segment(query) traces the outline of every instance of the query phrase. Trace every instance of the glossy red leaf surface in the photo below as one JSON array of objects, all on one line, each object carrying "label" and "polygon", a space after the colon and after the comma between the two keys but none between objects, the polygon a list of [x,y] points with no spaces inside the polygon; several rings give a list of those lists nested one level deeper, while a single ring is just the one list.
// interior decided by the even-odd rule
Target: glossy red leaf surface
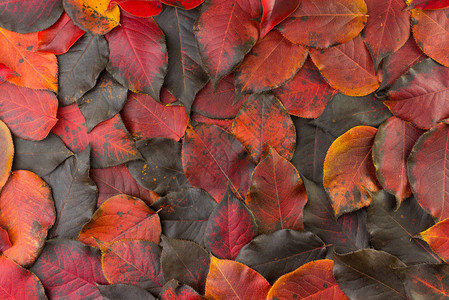
[{"label": "glossy red leaf surface", "polygon": [[254,169],[254,164],[242,144],[230,134],[217,126],[200,124],[195,127],[191,127],[187,128],[184,143],[182,149],[182,161],[185,174],[192,186],[204,189],[218,202],[223,198],[228,184],[238,198],[244,199],[249,187],[251,175]]},{"label": "glossy red leaf surface", "polygon": [[162,5],[160,0],[113,0],[109,2],[108,9],[111,9],[114,5],[118,5],[125,11],[135,16],[140,17],[150,17],[156,15],[160,13],[162,9]]},{"label": "glossy red leaf surface", "polygon": [[230,188],[228,188],[223,198],[212,212],[207,223],[204,236],[206,248],[210,250],[214,255],[220,258],[234,260],[237,256],[241,248],[250,242],[257,234],[257,229],[256,222],[253,215],[244,204],[243,202],[235,197]]},{"label": "glossy red leaf surface", "polygon": [[86,223],[78,236],[78,240],[88,245],[95,247],[99,247],[96,241],[111,243],[117,241],[124,239],[136,239],[150,241],[158,243],[161,232],[160,220],[158,215],[153,211],[140,199],[122,194],[110,198],[99,207],[93,216],[90,222]]},{"label": "glossy red leaf surface", "polygon": [[310,54],[313,61],[324,78],[328,81],[330,85],[344,94],[350,96],[362,96],[367,95],[376,90],[380,84],[374,70],[374,65],[370,54],[361,37],[358,36],[353,39],[343,44],[323,50],[311,50]]},{"label": "glossy red leaf surface", "polygon": [[242,299],[252,298],[257,299],[265,299],[270,288],[269,283],[260,274],[248,267],[240,263],[229,260],[222,260],[212,256],[210,267],[206,283],[206,298],[211,299],[233,299],[231,298]]},{"label": "glossy red leaf surface", "polygon": [[198,6],[204,2],[204,0],[161,0],[161,2],[165,4],[182,8],[186,10],[189,10],[194,8]]},{"label": "glossy red leaf surface", "polygon": [[101,254],[99,250],[87,246],[80,242],[67,239],[54,239],[47,242],[45,247],[39,258],[30,270],[38,276],[42,283],[50,299],[65,298],[91,298],[95,299],[101,296],[101,295],[95,284],[108,284],[103,274],[101,267]]},{"label": "glossy red leaf surface", "polygon": [[292,13],[297,9],[301,1],[302,0],[290,0],[286,1],[270,0],[263,0],[262,3],[263,11],[262,15],[260,37],[262,38],[275,26],[280,23],[284,20]]},{"label": "glossy red leaf surface", "polygon": [[43,286],[35,274],[19,266],[13,261],[2,255],[0,255],[0,268],[3,272],[0,272],[0,298],[7,299],[36,299],[40,300],[47,299]]},{"label": "glossy red leaf surface", "polygon": [[296,139],[295,128],[290,116],[281,103],[277,98],[270,94],[256,94],[249,97],[242,106],[234,120],[231,131],[233,135],[237,137],[248,150],[254,161],[259,162],[262,157],[269,151],[268,147],[272,147],[283,157],[290,160],[293,155],[296,143]]},{"label": "glossy red leaf surface", "polygon": [[406,3],[409,3],[408,9],[412,8],[431,9],[441,9],[449,6],[449,1],[445,0],[410,0]]},{"label": "glossy red leaf surface", "polygon": [[275,150],[271,149],[269,153],[259,164],[255,169],[251,181],[251,186],[245,202],[254,215],[261,233],[270,233],[280,229],[290,229],[299,230],[303,229],[303,209],[307,201],[307,195],[302,181],[296,169],[291,163],[280,156]]},{"label": "glossy red leaf surface", "polygon": [[30,171],[19,170],[12,172],[6,184],[1,191],[0,200],[0,226],[8,232],[12,246],[2,253],[22,266],[27,266],[33,263],[37,258],[45,243],[48,231],[53,225],[55,221],[55,210],[54,203],[49,186],[39,177]]},{"label": "glossy red leaf surface", "polygon": [[278,87],[295,75],[304,63],[308,55],[308,51],[305,47],[292,43],[288,40],[277,30],[273,30],[257,43],[247,55],[235,72],[236,82],[236,90],[243,94],[264,92]]},{"label": "glossy red leaf surface", "polygon": [[135,139],[149,138],[148,139],[157,137],[164,138],[169,138],[177,141],[183,136],[188,124],[188,117],[185,108],[181,106],[165,106],[147,95],[128,92],[128,98],[121,112],[122,117],[125,125],[128,129]]},{"label": "glossy red leaf surface", "polygon": [[424,231],[419,234],[430,246],[434,252],[446,262],[449,261],[449,219],[444,219],[433,226]]},{"label": "glossy red leaf surface", "polygon": [[[251,49],[257,41],[259,34],[259,24],[257,20],[261,13],[260,1],[254,0],[235,0],[229,1],[213,0],[206,2],[203,6],[199,17],[194,27],[195,34],[197,38],[203,61],[203,65],[210,76],[212,82],[215,88],[222,78],[227,75],[242,61],[244,57]],[[233,21],[236,19],[240,20],[237,22]]]},{"label": "glossy red leaf surface", "polygon": [[167,67],[167,53],[164,35],[156,23],[152,18],[142,18],[134,16],[122,11],[120,22],[121,25],[106,35],[110,51],[107,69],[118,82],[133,91],[148,94],[154,99],[159,100],[159,95]]}]

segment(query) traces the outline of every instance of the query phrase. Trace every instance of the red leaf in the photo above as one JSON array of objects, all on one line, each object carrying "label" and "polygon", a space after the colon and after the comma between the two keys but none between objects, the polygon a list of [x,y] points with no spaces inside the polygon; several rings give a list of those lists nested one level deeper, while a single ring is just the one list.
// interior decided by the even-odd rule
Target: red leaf
[{"label": "red leaf", "polygon": [[194,27],[195,34],[198,41],[203,60],[203,65],[210,76],[213,86],[216,87],[219,81],[228,74],[242,61],[244,57],[251,49],[257,41],[259,34],[259,24],[256,19],[261,15],[259,0],[234,0],[228,1],[216,0],[206,1],[202,7],[201,13]]},{"label": "red leaf", "polygon": [[204,298],[200,295],[193,289],[189,286],[184,284],[179,283],[177,280],[173,279],[166,283],[162,289],[159,296],[161,300],[172,300],[176,299],[187,300],[203,300]]},{"label": "red leaf", "polygon": [[275,26],[280,23],[285,19],[292,13],[297,9],[301,1],[302,0],[290,0],[286,1],[270,0],[262,0],[263,13],[262,14],[261,27],[260,38],[262,38]]},{"label": "red leaf", "polygon": [[187,10],[192,9],[198,6],[205,1],[203,0],[161,0],[162,3],[173,6],[180,7]]},{"label": "red leaf", "polygon": [[268,152],[268,147],[272,147],[283,157],[287,159],[291,159],[295,150],[296,142],[296,134],[294,125],[288,113],[277,98],[269,94],[257,94],[250,96],[242,106],[237,116],[235,117],[231,132],[236,136],[249,151],[254,161],[259,162],[262,157]]},{"label": "red leaf", "polygon": [[121,25],[106,35],[110,51],[107,69],[113,76],[116,80],[133,91],[148,94],[154,99],[159,100],[159,95],[167,68],[168,60],[164,34],[152,18],[142,18],[123,12],[121,18]]},{"label": "red leaf", "polygon": [[35,299],[42,300],[47,299],[43,286],[35,274],[21,267],[11,260],[0,254],[0,299]]},{"label": "red leaf", "polygon": [[237,256],[241,248],[250,242],[257,235],[257,228],[255,220],[253,216],[246,206],[238,199],[234,195],[229,186],[223,199],[221,200],[212,213],[206,226],[204,239],[206,247],[215,255],[220,258],[234,260]]},{"label": "red leaf", "polygon": [[445,8],[449,6],[449,1],[447,0],[411,0],[409,5],[407,9],[415,8],[428,9],[433,9],[433,10]]},{"label": "red leaf", "polygon": [[41,140],[45,138],[53,127],[57,122],[56,113],[57,113],[58,101],[54,94],[48,91],[35,90],[17,86],[10,83],[0,84],[0,117],[8,126],[13,133],[20,138],[34,140]]},{"label": "red leaf", "polygon": [[9,236],[7,231],[0,227],[0,252],[3,252],[12,247],[11,240],[10,242]]},{"label": "red leaf", "polygon": [[100,298],[101,295],[95,284],[108,284],[103,275],[101,267],[101,255],[99,250],[87,246],[77,241],[66,239],[54,239],[47,242],[43,251],[36,262],[31,269],[40,279],[50,299],[93,299]]},{"label": "red leaf", "polygon": [[161,228],[159,216],[153,211],[140,199],[122,194],[110,198],[99,207],[93,216],[91,221],[84,225],[77,239],[86,244],[95,247],[99,247],[95,240],[110,243],[124,239],[136,239],[150,241],[159,243]]},{"label": "red leaf", "polygon": [[65,13],[63,13],[59,20],[55,24],[49,28],[45,30],[38,32],[38,51],[49,52],[59,55],[67,52],[69,49],[85,32],[75,25],[68,15]]},{"label": "red leaf", "polygon": [[124,123],[132,135],[137,139],[147,138],[149,139],[158,137],[163,138],[169,138],[177,141],[183,136],[188,124],[188,117],[185,108],[182,106],[166,106],[160,103],[159,103],[149,96],[130,92],[127,100],[121,112]]},{"label": "red leaf", "polygon": [[350,96],[362,96],[367,95],[376,90],[380,85],[374,70],[373,60],[361,37],[358,36],[348,42],[325,50],[310,50],[310,54],[313,61],[323,76],[329,83],[333,87],[337,89],[344,94]]},{"label": "red leaf", "polygon": [[428,229],[420,233],[420,235],[429,245],[436,254],[446,262],[449,262],[449,218],[441,221],[436,224]]},{"label": "red leaf", "polygon": [[27,266],[33,263],[37,258],[44,245],[47,235],[48,230],[53,226],[56,217],[54,204],[49,186],[39,177],[30,171],[20,170],[12,172],[6,184],[1,191],[0,200],[0,226],[8,232],[12,246],[2,253],[22,266]]},{"label": "red leaf", "polygon": [[9,67],[2,63],[0,63],[0,83],[2,83],[6,81],[11,78],[15,77],[20,76],[18,73],[10,69]]},{"label": "red leaf", "polygon": [[210,124],[215,125],[225,130],[226,131],[230,132],[232,127],[233,119],[214,119],[206,117],[200,114],[197,114],[193,113],[191,117],[191,120],[201,123]]},{"label": "red leaf", "polygon": [[236,195],[239,199],[244,199],[249,187],[250,178],[254,165],[242,144],[230,134],[222,129],[213,125],[200,124],[193,128],[189,127],[186,131],[186,134],[182,150],[182,160],[184,171],[188,179],[192,186],[204,189],[218,202],[223,198],[228,183]]},{"label": "red leaf", "polygon": [[250,268],[240,263],[229,260],[221,260],[212,256],[209,273],[207,277],[205,294],[207,299],[265,299],[268,293],[270,286],[266,279],[258,273]]},{"label": "red leaf", "polygon": [[235,70],[236,82],[236,87],[237,91],[244,94],[251,93],[258,93],[270,90],[278,87],[295,75],[304,63],[308,55],[308,49],[300,45],[293,44],[289,41],[277,30],[273,30],[263,39],[259,41],[247,55],[240,66]]},{"label": "red leaf", "polygon": [[244,202],[254,214],[261,233],[270,233],[282,229],[286,229],[303,230],[303,209],[307,201],[307,195],[302,181],[296,168],[288,161],[271,148],[269,153],[265,159],[261,161],[255,169],[252,177],[250,190]]},{"label": "red leaf", "polygon": [[150,17],[156,15],[160,13],[162,9],[162,5],[160,0],[111,0],[108,6],[108,9],[111,9],[113,6],[118,4],[123,10],[135,16],[140,17]]},{"label": "red leaf", "polygon": [[287,110],[289,114],[304,118],[316,118],[320,116],[327,104],[337,92],[337,90],[333,89],[323,78],[315,66],[310,59],[307,59],[303,66],[295,76],[289,81],[273,91],[274,95],[280,100]]}]

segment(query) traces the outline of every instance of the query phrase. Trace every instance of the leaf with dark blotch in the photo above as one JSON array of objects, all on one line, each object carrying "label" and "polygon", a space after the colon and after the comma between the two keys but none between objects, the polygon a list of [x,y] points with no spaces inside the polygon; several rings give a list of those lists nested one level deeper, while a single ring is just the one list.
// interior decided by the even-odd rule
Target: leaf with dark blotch
[{"label": "leaf with dark blotch", "polygon": [[194,127],[187,127],[186,134],[182,150],[182,162],[185,174],[192,186],[204,189],[214,198],[217,203],[223,198],[228,184],[239,199],[243,200],[249,188],[251,175],[254,169],[254,164],[243,146],[234,136],[222,129],[214,125],[200,124]]},{"label": "leaf with dark blotch", "polygon": [[63,298],[68,299],[93,299],[101,297],[100,293],[95,284],[109,284],[104,277],[101,267],[101,254],[99,250],[89,247],[78,241],[66,239],[52,239],[47,242],[45,247],[39,258],[30,270],[36,274],[42,282],[48,296],[51,299]]},{"label": "leaf with dark blotch", "polygon": [[417,140],[424,132],[411,124],[395,117],[391,117],[380,126],[376,135],[373,148],[373,162],[376,168],[376,172],[379,182],[386,191],[396,196],[397,202],[397,207],[399,207],[402,201],[411,196],[412,193],[408,182],[407,171],[407,159],[413,147]]},{"label": "leaf with dark blotch", "polygon": [[120,11],[118,7],[114,7],[109,10],[108,9],[109,0],[63,0],[64,9],[76,25],[82,29],[97,35],[104,35],[115,27],[120,25]]},{"label": "leaf with dark blotch", "polygon": [[0,83],[2,83],[6,81],[11,78],[15,77],[20,76],[18,73],[11,69],[9,67],[2,63],[0,63]]},{"label": "leaf with dark blotch", "polygon": [[12,246],[2,253],[22,266],[29,266],[37,259],[45,243],[48,231],[53,225],[55,221],[55,210],[50,188],[42,179],[32,172],[23,170],[19,170],[11,173],[9,178],[2,190],[0,197],[0,226],[7,231],[11,242]]},{"label": "leaf with dark blotch", "polygon": [[258,273],[245,265],[235,261],[218,259],[212,256],[211,259],[210,269],[207,277],[205,294],[207,299],[211,299],[215,300],[222,299],[265,299],[268,293],[270,286],[266,279]]},{"label": "leaf with dark blotch", "polygon": [[[1,142],[0,147],[0,192],[3,187],[7,181],[10,175],[12,167],[13,161],[14,156],[17,151],[15,147],[11,133],[7,126],[4,122],[0,121],[0,138]],[[16,154],[16,158],[14,161],[18,158]]]},{"label": "leaf with dark blotch", "polygon": [[121,113],[121,115],[127,128],[135,139],[169,138],[178,141],[184,135],[188,122],[188,116],[184,107],[172,105],[166,106],[158,102],[148,95],[134,93],[130,92],[126,102]]},{"label": "leaf with dark blotch", "polygon": [[449,68],[449,56],[446,50],[449,46],[449,24],[447,16],[449,12],[449,7],[446,8],[435,10],[428,10],[414,9],[410,10],[412,25],[413,36],[417,43],[424,53],[439,63]]},{"label": "leaf with dark blotch", "polygon": [[168,67],[167,74],[165,78],[164,85],[184,106],[188,114],[190,114],[191,107],[197,93],[202,89],[209,79],[208,75],[203,69],[197,42],[193,30],[194,23],[198,16],[199,9],[186,10],[176,7],[164,6],[163,11],[155,19],[166,37],[168,53]]},{"label": "leaf with dark blotch", "polygon": [[364,249],[342,255],[334,254],[334,266],[333,273],[336,280],[340,287],[346,295],[352,299],[367,299],[380,300],[389,299],[393,300],[400,299],[407,299],[402,281],[395,273],[395,269],[406,266],[398,258],[385,252],[372,249]]},{"label": "leaf with dark blotch", "polygon": [[268,0],[263,0],[262,3],[263,11],[262,15],[261,24],[260,38],[263,38],[275,26],[280,23],[285,19],[292,13],[297,9],[301,1],[302,0],[290,0],[286,1]]},{"label": "leaf with dark blotch", "polygon": [[99,247],[97,241],[105,243],[110,243],[124,239],[133,239],[144,240],[158,243],[160,238],[161,230],[159,216],[152,210],[140,199],[122,194],[110,198],[101,205],[97,210],[90,221],[84,225],[77,239],[88,245],[95,247]]},{"label": "leaf with dark blotch", "polygon": [[299,171],[301,175],[317,183],[322,183],[323,177],[323,167],[326,154],[330,146],[335,139],[336,138],[322,129],[309,123],[309,120],[300,118],[292,117],[296,130],[296,135],[297,145],[291,162]]},{"label": "leaf with dark blotch", "polygon": [[406,293],[409,299],[425,300],[428,299],[445,299],[449,297],[449,266],[446,264],[421,264],[399,269],[397,273],[404,283]]},{"label": "leaf with dark blotch", "polygon": [[21,138],[29,140],[40,140],[44,139],[52,128],[57,122],[56,114],[57,112],[58,102],[54,94],[50,91],[36,90],[18,86],[7,82],[0,84],[0,119],[7,124],[13,134]]},{"label": "leaf with dark blotch", "polygon": [[162,9],[162,3],[158,0],[113,0],[109,2],[108,9],[111,9],[115,5],[119,5],[121,9],[135,16],[147,18],[156,15],[160,13]]},{"label": "leaf with dark blotch", "polygon": [[370,204],[371,198],[369,191],[373,192],[381,189],[376,177],[375,170],[372,160],[372,148],[377,129],[369,126],[358,126],[349,130],[334,141],[327,152],[324,164],[323,177],[323,184],[330,199],[337,218],[343,214],[357,210]]},{"label": "leaf with dark blotch", "polygon": [[406,2],[410,5],[406,8],[408,9],[415,8],[428,9],[435,10],[444,8],[449,6],[449,1],[447,0],[409,0]]},{"label": "leaf with dark blotch", "polygon": [[274,148],[281,156],[289,160],[292,156],[295,148],[296,142],[295,128],[289,114],[278,99],[270,94],[253,94],[243,104],[234,120],[232,127],[232,133],[248,150],[251,156],[255,162],[259,162],[268,152],[270,147]]},{"label": "leaf with dark blotch", "polygon": [[204,2],[204,0],[161,0],[162,3],[173,6],[182,8],[186,10],[189,10],[194,8],[200,5],[200,4]]},{"label": "leaf with dark blotch", "polygon": [[124,164],[113,167],[98,169],[90,169],[90,176],[97,186],[98,188],[98,193],[97,206],[99,206],[111,197],[120,194],[126,194],[141,199],[148,205],[150,205],[160,197],[156,193],[141,186],[136,182],[129,172],[125,164]]},{"label": "leaf with dark blotch", "polygon": [[404,120],[411,122],[420,128],[429,129],[440,121],[449,117],[449,107],[447,104],[447,98],[449,94],[449,68],[440,65],[430,58],[428,58],[408,69],[410,70],[400,77],[391,88],[388,94],[388,101],[384,102],[394,114],[396,116]]},{"label": "leaf with dark blotch", "polygon": [[158,299],[147,291],[137,286],[133,285],[121,284],[101,285],[97,284],[97,287],[100,291],[103,296],[109,299],[120,300],[126,300],[130,299],[137,300],[154,300]]},{"label": "leaf with dark blotch", "polygon": [[318,260],[310,262],[300,267],[294,271],[284,275],[277,280],[273,285],[268,294],[267,299],[271,300],[278,299],[312,299],[347,300],[348,298],[339,287],[332,273],[334,261],[325,259],[327,260]]},{"label": "leaf with dark blotch", "polygon": [[99,77],[95,87],[88,91],[84,96],[77,100],[81,112],[85,118],[87,130],[89,132],[97,125],[102,122],[111,118],[121,110],[127,98],[127,94],[128,90],[121,85],[116,81],[112,77],[109,73],[105,71]]},{"label": "leaf with dark blotch", "polygon": [[409,181],[414,195],[421,206],[438,220],[442,220],[449,217],[449,206],[448,208],[449,197],[448,193],[449,187],[445,182],[449,172],[447,165],[449,158],[448,152],[449,126],[447,122],[441,122],[421,136],[413,147],[407,162],[407,168]]},{"label": "leaf with dark blotch", "polygon": [[11,241],[10,241],[8,233],[6,230],[0,227],[0,252],[4,252],[8,249],[12,247]]},{"label": "leaf with dark blotch", "polygon": [[52,238],[58,237],[75,239],[78,235],[83,225],[90,220],[96,208],[97,188],[89,176],[90,162],[90,154],[91,148],[89,147],[78,154],[69,158],[60,165],[50,174],[44,178],[51,188],[55,203],[56,213],[56,221],[48,236]]},{"label": "leaf with dark blotch", "polygon": [[424,231],[419,234],[430,246],[435,253],[447,263],[449,260],[449,219],[445,219],[439,222],[433,226]]},{"label": "leaf with dark blotch", "polygon": [[160,299],[163,300],[184,299],[187,300],[203,300],[204,298],[188,285],[182,284],[178,281],[174,279],[172,279],[164,285],[159,295]]},{"label": "leaf with dark blotch", "polygon": [[64,144],[59,137],[52,133],[50,133],[46,138],[40,141],[28,141],[14,136],[14,146],[15,154],[13,162],[13,168],[16,170],[29,170],[41,177],[45,176],[52,172],[58,165],[73,154]]},{"label": "leaf with dark blotch", "polygon": [[322,239],[327,245],[331,245],[331,248],[328,248],[328,255],[332,253],[332,249],[341,254],[350,252],[361,249],[370,247],[369,240],[369,235],[366,226],[366,210],[362,209],[354,212],[345,214],[336,219],[330,200],[322,186],[303,178],[308,196],[308,202],[305,207],[304,212],[304,225],[305,229],[314,233]]},{"label": "leaf with dark blotch", "polygon": [[30,299],[43,300],[47,299],[44,288],[36,275],[16,264],[15,262],[0,254],[0,276],[0,299]]},{"label": "leaf with dark blotch", "polygon": [[280,86],[285,82],[293,77],[297,73],[304,63],[308,55],[308,49],[300,45],[294,44],[287,39],[277,30],[273,30],[257,43],[246,56],[235,72],[236,84],[236,89],[239,94],[259,93],[268,91]]},{"label": "leaf with dark blotch", "polygon": [[193,242],[169,238],[162,235],[161,240],[162,251],[161,260],[163,274],[166,281],[174,279],[189,285],[194,288],[198,292],[203,294],[205,288],[207,275],[209,270],[210,260],[209,253],[197,244]]},{"label": "leaf with dark blotch", "polygon": [[164,34],[159,28],[156,22],[151,18],[143,18],[137,17],[122,11],[120,22],[121,26],[119,26],[106,35],[110,51],[107,69],[117,81],[134,92],[149,94],[154,99],[159,100],[159,95],[167,69],[167,52]]},{"label": "leaf with dark blotch", "polygon": [[107,64],[109,51],[107,41],[103,36],[90,34],[85,34],[70,48],[68,52],[58,56],[59,77],[58,82],[58,98],[61,105],[69,105],[75,102],[85,93],[94,87],[98,77]]},{"label": "leaf with dark blotch", "polygon": [[314,234],[310,232],[301,232],[288,229],[280,230],[268,235],[263,234],[258,236],[245,246],[241,250],[235,260],[244,264],[252,268],[266,278],[270,283],[274,283],[279,277],[294,270],[308,262],[324,258],[326,254],[326,247],[322,240]]},{"label": "leaf with dark blotch", "polygon": [[204,241],[206,248],[219,258],[234,260],[242,247],[249,243],[257,234],[257,226],[254,217],[250,211],[241,200],[237,199],[232,192],[232,190],[228,187],[224,196],[211,214],[208,221],[205,232]]},{"label": "leaf with dark blotch", "polygon": [[364,97],[351,97],[341,94],[337,94],[326,107],[322,115],[316,119],[311,121],[311,123],[331,134],[336,138],[355,126],[365,125],[370,126],[377,127],[390,117],[393,116],[392,115],[388,108],[371,95]]},{"label": "leaf with dark blotch", "polygon": [[259,163],[255,169],[251,180],[251,184],[249,192],[246,197],[245,202],[254,215],[261,233],[270,233],[282,229],[286,229],[303,230],[303,209],[307,201],[307,195],[302,181],[297,170],[289,161],[282,157],[274,150],[270,147],[270,151],[266,158]]},{"label": "leaf with dark blotch", "polygon": [[204,235],[209,216],[215,208],[216,204],[215,200],[206,192],[200,189],[189,188],[182,190],[169,193],[155,202],[152,206],[158,213],[161,219],[162,229],[163,234],[171,238],[190,240],[204,246]]},{"label": "leaf with dark blotch", "polygon": [[368,208],[367,223],[367,227],[370,234],[370,238],[372,246],[379,250],[385,251],[396,256],[402,261],[407,264],[430,263],[441,263],[440,259],[435,255],[424,241],[414,236],[434,224],[432,216],[423,211],[414,198],[410,198],[403,202],[400,207],[396,210],[396,202],[393,196],[384,191],[380,191],[372,195],[373,200],[371,204]]},{"label": "leaf with dark blotch", "polygon": [[409,38],[410,34],[410,17],[409,12],[405,11],[406,5],[403,0],[391,0],[379,2],[375,0],[367,0],[368,14],[367,22],[362,34],[362,36],[373,58],[376,71],[380,63],[384,58],[392,54],[401,48]]},{"label": "leaf with dark blotch", "polygon": [[136,240],[122,240],[112,243],[100,243],[100,247],[102,252],[102,268],[106,279],[112,284],[128,284],[137,286],[158,295],[165,281],[162,274],[161,265],[161,248],[156,244],[148,241]]},{"label": "leaf with dark blotch", "polygon": [[287,19],[278,26],[283,35],[291,41],[310,47],[317,48],[326,48],[347,42],[356,37],[365,26],[367,19],[367,7],[364,1],[360,0],[342,0],[344,1],[328,0],[315,1],[309,0],[303,0],[297,10],[290,15]]},{"label": "leaf with dark blotch", "polygon": [[152,190],[162,196],[171,191],[176,191],[182,188],[190,186],[184,173],[182,168],[181,155],[181,144],[171,139],[157,138],[147,140],[141,140],[136,143],[137,148],[145,160],[135,160],[127,164],[128,169],[133,178],[142,186],[147,189]]},{"label": "leaf with dark blotch", "polygon": [[56,23],[47,29],[38,32],[38,51],[49,52],[59,55],[67,52],[70,48],[85,32],[81,29],[75,25],[68,15],[64,12]]},{"label": "leaf with dark blotch", "polygon": [[212,83],[216,88],[219,81],[228,74],[242,61],[244,57],[256,43],[259,35],[259,24],[257,20],[261,13],[261,6],[259,1],[249,0],[234,0],[224,2],[220,0],[209,0],[202,5],[200,14],[195,24],[194,29],[202,57],[203,65],[211,78]]},{"label": "leaf with dark blotch", "polygon": [[280,100],[290,114],[296,116],[304,118],[316,118],[320,116],[328,102],[333,98],[333,96],[338,92],[326,82],[310,59],[307,60],[299,71],[292,79],[273,91],[274,95]]},{"label": "leaf with dark blotch", "polygon": [[332,87],[338,90],[342,93],[349,96],[364,96],[369,94],[376,90],[381,85],[376,74],[372,58],[368,50],[361,37],[358,36],[353,39],[343,44],[323,50],[315,49],[310,50],[310,54],[313,61],[322,75],[329,83]]}]

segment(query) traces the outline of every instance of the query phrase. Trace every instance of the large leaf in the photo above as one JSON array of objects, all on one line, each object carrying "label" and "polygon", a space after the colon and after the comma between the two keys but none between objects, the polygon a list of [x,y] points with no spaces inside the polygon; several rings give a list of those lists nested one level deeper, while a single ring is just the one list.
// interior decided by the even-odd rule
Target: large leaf
[{"label": "large leaf", "polygon": [[449,219],[445,219],[439,222],[433,226],[424,231],[420,233],[420,236],[429,244],[433,251],[446,262],[449,261]]},{"label": "large leaf", "polygon": [[333,300],[346,300],[348,298],[339,287],[333,276],[332,270],[334,264],[332,260],[317,260],[308,263],[289,273],[279,278],[273,285],[268,294],[267,299],[298,299],[317,298]]},{"label": "large leaf", "polygon": [[358,126],[351,129],[336,139],[330,147],[325,158],[323,176],[323,184],[329,196],[336,215],[338,217],[345,213],[354,211],[370,204],[371,197],[368,191],[376,191],[380,189],[380,186],[376,179],[375,168],[372,161],[372,148],[377,129],[369,126]]},{"label": "large leaf", "polygon": [[12,138],[11,134],[8,128],[4,122],[0,121],[0,138],[1,142],[0,147],[0,192],[3,187],[7,181],[10,175],[11,170],[15,151],[15,145]]},{"label": "large leaf", "polygon": [[230,134],[222,129],[214,125],[205,125],[201,124],[194,127],[187,128],[184,142],[182,150],[182,160],[184,171],[188,179],[192,186],[204,189],[218,202],[222,199],[225,193],[228,183],[238,198],[244,199],[249,187],[250,181],[250,177],[254,169],[254,165],[242,144]]},{"label": "large leaf", "polygon": [[448,195],[449,186],[446,181],[449,171],[446,166],[449,158],[448,154],[449,148],[449,125],[444,122],[438,124],[419,138],[412,150],[407,162],[408,176],[412,190],[418,202],[425,210],[430,212],[436,219],[441,220],[449,217],[449,209],[448,205],[449,199],[449,193]]},{"label": "large leaf", "polygon": [[271,148],[269,154],[259,164],[255,169],[251,181],[251,186],[245,202],[254,215],[261,233],[270,233],[280,229],[290,229],[299,230],[303,229],[303,223],[302,219],[303,213],[303,209],[307,201],[307,195],[302,181],[296,168],[288,161]]},{"label": "large leaf", "polygon": [[409,266],[406,268],[400,270],[399,275],[403,280],[407,296],[411,299],[444,299],[449,297],[449,286],[448,282],[449,276],[449,266],[446,264],[420,264],[422,265]]},{"label": "large leaf", "polygon": [[210,269],[207,277],[205,294],[207,299],[265,299],[270,288],[269,283],[260,274],[248,267],[240,263],[229,260],[221,260],[214,257],[211,257]]},{"label": "large leaf", "polygon": [[95,284],[108,284],[103,274],[101,267],[101,255],[99,250],[87,246],[77,241],[66,239],[54,239],[47,242],[43,251],[36,263],[32,266],[31,271],[37,275],[45,288],[46,292],[50,299],[56,299],[60,298],[71,299],[94,299],[102,296],[101,295]]},{"label": "large leaf", "polygon": [[207,73],[203,70],[201,60],[200,54],[193,30],[194,23],[198,16],[199,9],[186,10],[176,7],[164,6],[162,13],[155,18],[166,37],[168,53],[168,67],[167,74],[165,78],[164,85],[184,106],[189,114],[193,102],[198,91],[202,89],[209,79]]},{"label": "large leaf", "polygon": [[23,170],[12,172],[6,184],[1,191],[0,200],[0,226],[8,232],[12,247],[2,253],[22,266],[27,266],[33,263],[37,258],[44,245],[48,231],[55,222],[55,210],[50,188],[42,179],[32,172]]},{"label": "large leaf", "polygon": [[147,18],[159,14],[162,9],[162,3],[158,0],[113,0],[109,2],[108,9],[111,9],[113,6],[118,4],[123,10],[135,16]]},{"label": "large leaf", "polygon": [[238,92],[243,94],[252,93],[258,93],[271,90],[280,86],[285,82],[293,77],[303,65],[308,55],[308,49],[300,45],[294,44],[287,39],[277,30],[273,30],[257,43],[245,58],[235,72],[236,82],[236,88]]},{"label": "large leaf", "polygon": [[285,19],[292,13],[297,9],[301,1],[302,0],[290,0],[286,1],[270,0],[263,0],[262,3],[263,10],[261,24],[261,28],[260,37],[262,38],[275,26],[280,23]]},{"label": "large leaf", "polygon": [[250,96],[245,102],[236,116],[232,125],[232,134],[237,137],[248,150],[251,156],[255,162],[259,162],[268,152],[270,146],[276,150],[281,156],[291,160],[295,148],[296,142],[295,128],[288,113],[277,98],[270,94],[256,94]]},{"label": "large leaf", "polygon": [[167,53],[164,35],[156,23],[152,18],[144,18],[136,17],[125,12],[122,12],[120,23],[121,25],[106,35],[110,51],[107,69],[113,76],[116,80],[133,91],[148,94],[154,99],[159,100],[159,95],[163,82],[167,67]]},{"label": "large leaf", "polygon": [[90,221],[84,225],[77,239],[88,245],[95,247],[99,247],[97,241],[110,243],[124,239],[136,239],[150,241],[157,243],[159,242],[161,231],[159,216],[153,211],[140,199],[122,194],[110,198],[101,205],[97,210]]},{"label": "large leaf", "polygon": [[244,264],[250,267],[259,273],[272,283],[279,277],[311,261],[324,258],[326,251],[325,245],[317,236],[310,232],[301,232],[288,229],[284,230],[280,230],[268,235],[262,234],[253,239],[248,245],[244,246],[235,260]]},{"label": "large leaf", "polygon": [[341,1],[333,0],[322,0],[318,1],[310,0],[303,0],[297,10],[291,14],[289,18],[279,25],[279,29],[289,40],[309,47],[318,48],[327,48],[339,44],[348,42],[359,34],[364,27],[367,20],[367,8],[366,3],[362,0],[345,0]]},{"label": "large leaf", "polygon": [[206,247],[216,256],[220,258],[234,260],[237,256],[241,248],[250,242],[257,234],[257,229],[256,222],[252,214],[242,201],[236,198],[229,187],[228,187],[223,198],[211,214],[206,226],[204,240]]},{"label": "large leaf", "polygon": [[207,0],[201,8],[201,13],[194,27],[195,34],[197,38],[203,61],[203,65],[209,74],[212,82],[215,88],[222,78],[227,75],[242,61],[244,57],[251,49],[257,41],[259,34],[259,25],[256,19],[260,16],[261,12],[260,2],[256,0],[233,0],[224,2],[220,0]]}]

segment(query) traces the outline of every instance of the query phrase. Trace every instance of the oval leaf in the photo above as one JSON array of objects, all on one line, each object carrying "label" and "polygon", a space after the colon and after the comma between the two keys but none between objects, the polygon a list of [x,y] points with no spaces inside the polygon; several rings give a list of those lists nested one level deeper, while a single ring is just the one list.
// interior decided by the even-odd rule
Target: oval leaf
[{"label": "oval leaf", "polygon": [[420,236],[429,244],[433,251],[447,263],[449,260],[449,219],[444,219],[433,226],[424,231],[420,233]]},{"label": "oval leaf", "polygon": [[11,171],[14,153],[14,146],[11,134],[8,128],[4,122],[0,121],[0,142],[1,140],[0,149],[0,191],[8,180]]}]

